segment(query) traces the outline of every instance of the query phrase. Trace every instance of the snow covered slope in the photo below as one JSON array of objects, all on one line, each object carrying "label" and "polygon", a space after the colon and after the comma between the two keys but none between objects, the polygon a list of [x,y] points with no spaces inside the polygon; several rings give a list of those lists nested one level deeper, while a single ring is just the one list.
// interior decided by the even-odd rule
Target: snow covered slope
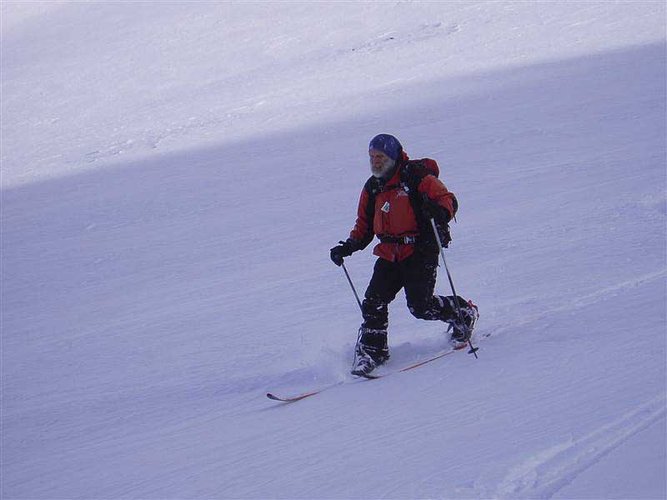
[{"label": "snow covered slope", "polygon": [[[2,2],[2,498],[665,498],[666,221],[665,148],[665,11],[664,2],[256,3],[32,3]],[[412,157],[435,157],[462,205],[448,257],[459,294],[474,298],[480,308],[480,360],[458,353],[417,370],[376,381],[350,382],[347,374],[359,319],[357,306],[340,269],[328,262],[328,249],[352,227],[360,188],[368,175],[366,144],[379,131],[397,134]],[[441,326],[412,319],[401,295],[391,307],[392,368],[439,350],[445,341]],[[294,405],[277,405],[264,397],[267,390],[288,394],[341,381],[347,383]],[[369,250],[347,260],[356,287],[365,288],[373,261]]]}]

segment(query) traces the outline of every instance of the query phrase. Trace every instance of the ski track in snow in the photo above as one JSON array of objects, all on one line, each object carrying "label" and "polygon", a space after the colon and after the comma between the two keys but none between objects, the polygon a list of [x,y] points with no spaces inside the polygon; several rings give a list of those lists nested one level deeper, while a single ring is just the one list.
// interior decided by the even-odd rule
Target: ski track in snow
[{"label": "ski track in snow", "polygon": [[547,308],[537,314],[529,315],[510,324],[498,327],[494,329],[493,334],[495,336],[511,331],[519,327],[523,327],[539,321],[543,321],[550,316],[555,314],[588,307],[597,302],[604,300],[610,296],[615,296],[627,293],[628,291],[657,280],[664,280],[667,276],[667,269],[644,274],[634,279],[622,281],[607,287],[601,288],[591,293],[579,295],[571,295],[569,300],[552,308]]},{"label": "ski track in snow", "polygon": [[550,498],[584,471],[599,461],[606,455],[630,438],[665,416],[666,412],[666,401],[664,393],[659,395],[587,435],[561,443],[534,455],[518,466],[511,470],[492,496],[496,498]]}]

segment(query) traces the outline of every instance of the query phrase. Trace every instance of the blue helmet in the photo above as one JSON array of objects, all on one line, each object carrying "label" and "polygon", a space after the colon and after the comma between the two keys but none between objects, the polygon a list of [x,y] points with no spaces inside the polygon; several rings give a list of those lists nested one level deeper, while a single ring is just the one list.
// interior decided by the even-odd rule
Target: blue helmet
[{"label": "blue helmet", "polygon": [[369,150],[374,149],[382,152],[394,161],[398,160],[402,152],[402,146],[398,140],[398,139],[391,135],[387,134],[379,134],[370,141]]}]

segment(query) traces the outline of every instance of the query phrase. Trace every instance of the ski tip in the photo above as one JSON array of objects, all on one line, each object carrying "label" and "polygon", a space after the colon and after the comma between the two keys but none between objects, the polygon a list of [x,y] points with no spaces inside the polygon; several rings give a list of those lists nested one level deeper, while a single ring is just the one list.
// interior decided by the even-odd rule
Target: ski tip
[{"label": "ski tip", "polygon": [[285,403],[291,403],[319,394],[322,390],[315,391],[306,393],[296,396],[284,397],[280,397],[275,395],[271,393],[266,394],[267,398],[271,399],[271,400],[280,402]]}]

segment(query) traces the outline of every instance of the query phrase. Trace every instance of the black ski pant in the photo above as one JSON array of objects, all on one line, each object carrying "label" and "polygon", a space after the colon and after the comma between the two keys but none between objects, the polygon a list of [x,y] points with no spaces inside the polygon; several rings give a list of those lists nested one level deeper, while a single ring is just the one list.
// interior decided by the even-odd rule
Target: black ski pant
[{"label": "black ski pant", "polygon": [[365,294],[365,298],[362,305],[363,322],[362,327],[377,330],[386,330],[388,325],[388,306],[403,287],[405,291],[407,305],[412,315],[419,319],[447,321],[455,318],[456,313],[450,302],[446,297],[434,295],[438,263],[438,255],[426,254],[418,250],[412,255],[401,262],[391,262],[381,258],[376,261],[373,274]]}]

